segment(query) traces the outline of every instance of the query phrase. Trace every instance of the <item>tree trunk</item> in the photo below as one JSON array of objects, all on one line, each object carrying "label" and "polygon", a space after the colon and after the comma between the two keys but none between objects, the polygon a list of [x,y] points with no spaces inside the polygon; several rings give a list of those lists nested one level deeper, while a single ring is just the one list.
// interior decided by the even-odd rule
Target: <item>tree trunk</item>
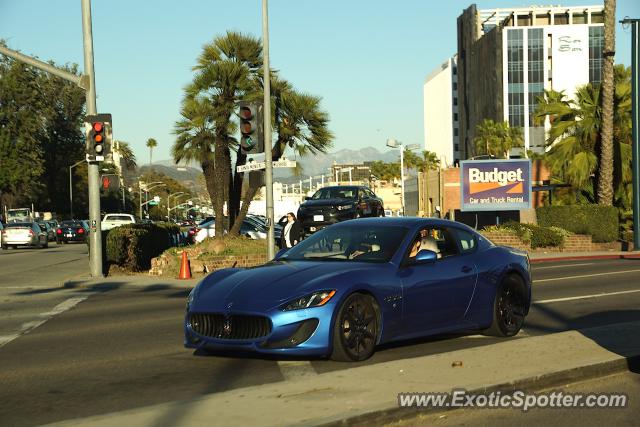
[{"label": "tree trunk", "polygon": [[[234,171],[229,195],[229,207],[230,231],[232,235],[237,228],[239,233],[239,227],[235,226],[240,212],[242,188],[244,181],[244,173],[240,172]],[[246,164],[247,155],[238,147],[236,158],[236,168]],[[240,222],[244,219],[243,217]]]},{"label": "tree trunk", "polygon": [[613,108],[614,74],[615,32],[615,18],[616,0],[605,0],[604,5],[604,48],[603,53],[604,57],[602,73],[601,93],[602,111],[601,139],[600,144],[600,157],[598,179],[597,199],[599,204],[609,206],[613,205]]},{"label": "tree trunk", "polygon": [[215,227],[215,236],[220,237],[224,236],[225,226],[224,206],[225,198],[225,189],[224,185],[226,178],[226,172],[224,166],[224,157],[225,142],[224,135],[216,135],[214,154],[213,187],[214,193],[212,198],[213,206],[216,218]]}]

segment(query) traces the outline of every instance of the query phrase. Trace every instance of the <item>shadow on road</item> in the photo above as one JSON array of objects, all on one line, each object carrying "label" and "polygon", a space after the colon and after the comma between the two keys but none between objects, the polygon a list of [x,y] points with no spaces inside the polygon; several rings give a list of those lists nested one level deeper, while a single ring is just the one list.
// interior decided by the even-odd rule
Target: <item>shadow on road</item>
[{"label": "shadow on road", "polygon": [[567,317],[547,305],[534,305],[531,310],[538,310],[555,321],[556,325],[545,325],[525,322],[526,329],[546,333],[555,333],[570,330],[576,330],[603,348],[609,351],[624,357],[627,361],[628,370],[635,373],[640,373],[640,340],[635,322],[640,322],[640,310],[609,310],[572,318]]}]

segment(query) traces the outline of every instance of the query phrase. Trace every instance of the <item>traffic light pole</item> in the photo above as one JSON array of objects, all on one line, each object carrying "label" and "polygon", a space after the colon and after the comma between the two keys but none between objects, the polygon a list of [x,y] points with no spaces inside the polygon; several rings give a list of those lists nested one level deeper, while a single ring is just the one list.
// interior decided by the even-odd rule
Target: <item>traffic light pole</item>
[{"label": "traffic light pole", "polygon": [[263,134],[264,140],[265,166],[266,206],[266,212],[268,229],[267,238],[267,260],[272,260],[275,256],[274,215],[273,182],[271,128],[270,70],[269,63],[269,42],[268,19],[268,9],[267,0],[262,0],[263,38],[264,89],[263,116],[264,130]]},{"label": "traffic light pole", "polygon": [[[99,173],[99,162],[88,162],[88,169],[89,216],[90,228],[90,271],[92,277],[103,277],[102,254],[102,240],[100,210]],[[84,74],[88,76],[89,82],[86,92],[86,109],[87,115],[97,115],[93,49],[91,7],[90,0],[81,0],[84,55]]]}]

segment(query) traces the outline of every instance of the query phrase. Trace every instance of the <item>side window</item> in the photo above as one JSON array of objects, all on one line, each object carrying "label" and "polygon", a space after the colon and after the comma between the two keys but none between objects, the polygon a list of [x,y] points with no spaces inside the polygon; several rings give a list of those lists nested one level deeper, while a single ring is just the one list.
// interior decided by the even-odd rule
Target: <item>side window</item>
[{"label": "side window", "polygon": [[475,238],[472,234],[468,232],[463,230],[457,229],[456,231],[462,252],[463,253],[471,253],[476,249],[477,243]]}]

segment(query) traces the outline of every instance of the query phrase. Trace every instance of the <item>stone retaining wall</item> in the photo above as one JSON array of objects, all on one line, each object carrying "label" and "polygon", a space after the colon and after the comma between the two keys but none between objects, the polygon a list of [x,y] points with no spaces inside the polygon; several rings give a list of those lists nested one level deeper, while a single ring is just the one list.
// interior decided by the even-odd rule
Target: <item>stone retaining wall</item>
[{"label": "stone retaining wall", "polygon": [[576,234],[566,237],[562,247],[548,247],[531,249],[530,243],[525,243],[521,241],[517,235],[511,233],[499,231],[501,232],[483,232],[481,233],[497,245],[509,246],[530,252],[577,252],[600,251],[618,251],[622,250],[622,246],[621,242],[596,243],[592,242],[591,236],[587,235],[580,235]]}]

